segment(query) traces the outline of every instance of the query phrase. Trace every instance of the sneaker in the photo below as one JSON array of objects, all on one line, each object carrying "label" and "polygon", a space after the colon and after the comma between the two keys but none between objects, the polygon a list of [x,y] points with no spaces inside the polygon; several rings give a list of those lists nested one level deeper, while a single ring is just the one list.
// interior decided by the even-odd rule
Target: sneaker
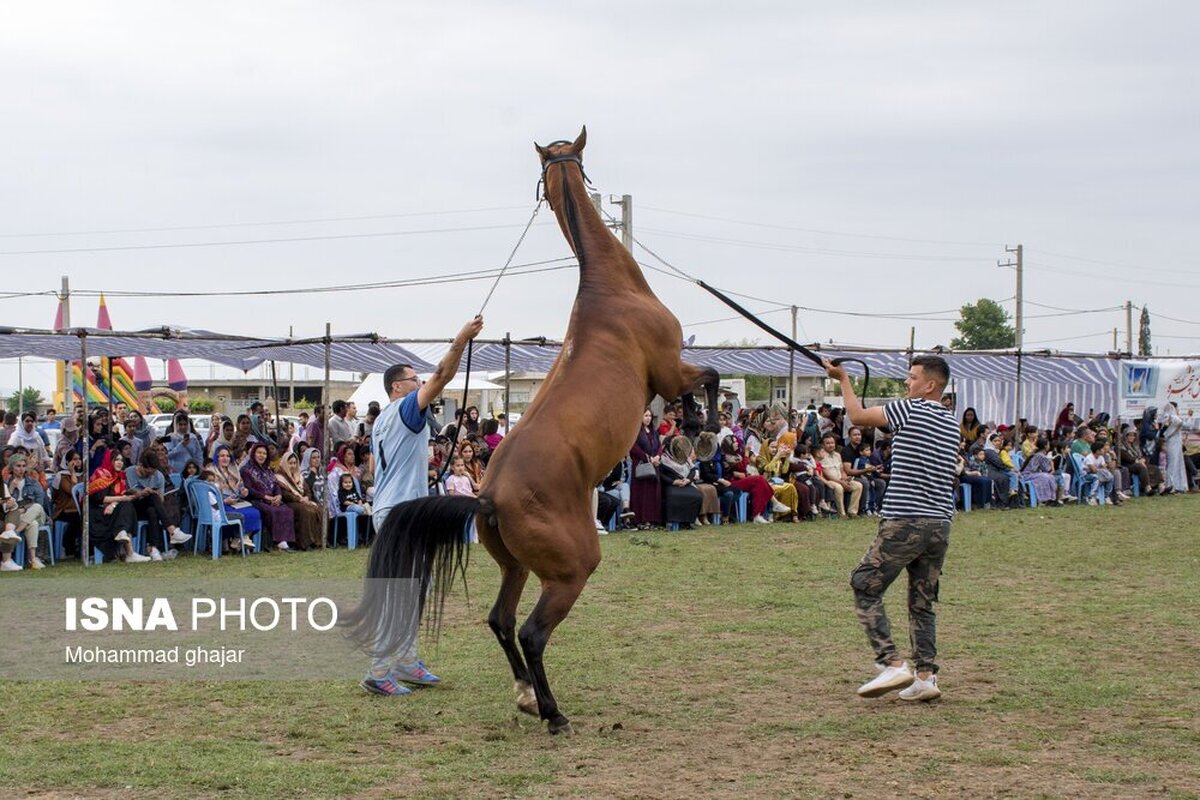
[{"label": "sneaker", "polygon": [[44,569],[47,566],[40,559],[35,556],[30,561],[30,565],[31,569],[38,570]]},{"label": "sneaker", "polygon": [[179,550],[175,548],[170,548],[164,555],[164,560],[172,560],[176,559],[179,555]]},{"label": "sneaker", "polygon": [[242,548],[248,549],[252,550],[255,549],[255,545],[252,539],[248,537],[241,537],[240,544]]},{"label": "sneaker", "polygon": [[773,497],[771,505],[771,511],[775,513],[790,513],[791,509],[785,504],[774,498]]},{"label": "sneaker", "polygon": [[622,521],[627,520],[632,520],[635,516],[634,512],[627,510],[620,513],[620,518]]},{"label": "sneaker", "polygon": [[771,522],[760,514],[752,519],[752,522],[758,524],[768,524]]},{"label": "sneaker", "polygon": [[1095,497],[1089,497],[1085,503],[1089,506],[1095,506],[1099,505],[1098,499]]},{"label": "sneaker", "polygon": [[163,557],[160,551],[156,547],[151,547],[149,551],[149,560],[154,561],[164,561]]},{"label": "sneaker", "polygon": [[286,552],[290,551],[291,548],[289,547],[287,542],[280,542],[277,544],[277,548],[279,551]]},{"label": "sneaker", "polygon": [[372,694],[388,696],[397,696],[411,694],[412,690],[398,683],[394,674],[390,672],[380,679],[369,674],[359,683],[362,688]]},{"label": "sneaker", "polygon": [[0,571],[21,571],[22,567],[13,558],[0,563]]},{"label": "sneaker", "polygon": [[420,685],[435,685],[440,683],[440,678],[427,670],[423,661],[419,660],[408,665],[400,664],[395,665],[390,674],[400,681]]},{"label": "sneaker", "polygon": [[1106,505],[1114,505],[1114,502],[1113,497],[1109,496],[1105,498],[1104,503]]},{"label": "sneaker", "polygon": [[193,538],[192,535],[176,529],[174,533],[171,534],[169,541],[170,544],[183,544],[189,541]]},{"label": "sneaker", "polygon": [[114,537],[114,541],[121,542],[128,542],[131,540],[129,534],[125,531],[121,531]]},{"label": "sneaker", "polygon": [[12,540],[19,541],[21,537],[15,530],[11,529],[7,529],[0,535],[0,539],[8,540]]},{"label": "sneaker", "polygon": [[901,666],[897,667],[886,666],[875,678],[860,686],[857,691],[859,696],[869,698],[878,697],[896,689],[906,688],[915,681],[915,675],[908,666],[906,661]]},{"label": "sneaker", "polygon": [[899,693],[899,699],[907,701],[930,701],[942,696],[937,684],[936,674],[932,674],[927,681],[917,677],[910,685]]},{"label": "sneaker", "polygon": [[143,555],[134,552],[125,558],[125,563],[142,563],[152,561],[151,557]]}]

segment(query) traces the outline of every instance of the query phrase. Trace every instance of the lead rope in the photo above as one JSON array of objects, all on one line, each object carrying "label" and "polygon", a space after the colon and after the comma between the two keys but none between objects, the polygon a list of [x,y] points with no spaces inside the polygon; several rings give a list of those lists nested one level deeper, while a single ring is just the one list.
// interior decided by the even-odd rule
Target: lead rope
[{"label": "lead rope", "polygon": [[[473,340],[468,340],[467,347],[464,384],[461,407],[454,440],[450,451],[437,478],[437,483],[440,487],[457,449],[460,436],[466,420],[466,406],[469,387],[473,350]],[[539,198],[527,223],[511,251],[509,256],[501,270],[496,277],[476,316],[481,316],[488,305],[502,278],[513,262],[517,253],[533,224],[542,206],[542,200]]]}]

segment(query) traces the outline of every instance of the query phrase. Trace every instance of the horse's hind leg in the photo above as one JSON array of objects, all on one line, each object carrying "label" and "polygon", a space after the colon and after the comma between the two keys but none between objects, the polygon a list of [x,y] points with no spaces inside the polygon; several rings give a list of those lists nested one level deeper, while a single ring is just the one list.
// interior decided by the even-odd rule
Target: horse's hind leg
[{"label": "horse's hind leg", "polygon": [[582,590],[588,576],[585,572],[574,579],[553,581],[543,579],[541,596],[530,616],[521,628],[519,636],[535,689],[541,718],[547,720],[549,733],[569,735],[572,731],[569,720],[559,711],[546,677],[543,660],[543,654],[550,635],[558,624],[566,617]]},{"label": "horse's hind leg", "polygon": [[520,652],[515,631],[516,612],[529,571],[520,564],[503,543],[493,522],[480,518],[477,522],[481,542],[497,562],[501,572],[501,582],[496,601],[488,617],[488,623],[502,648],[513,672],[518,710],[534,716],[538,716],[538,705],[527,667]]},{"label": "horse's hind leg", "polygon": [[530,681],[529,672],[520,652],[515,631],[516,611],[529,572],[515,562],[501,565],[501,583],[496,602],[488,616],[488,623],[504,651],[513,672],[518,710],[538,717],[539,709],[535,691]]}]

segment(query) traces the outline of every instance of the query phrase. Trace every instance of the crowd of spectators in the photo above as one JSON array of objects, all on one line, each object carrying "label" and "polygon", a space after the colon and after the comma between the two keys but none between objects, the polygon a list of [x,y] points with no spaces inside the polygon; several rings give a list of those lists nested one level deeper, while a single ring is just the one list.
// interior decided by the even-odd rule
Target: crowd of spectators
[{"label": "crowd of spectators", "polygon": [[[234,418],[213,414],[206,436],[199,435],[185,409],[175,413],[169,433],[159,437],[136,410],[96,408],[85,421],[81,408],[61,421],[52,410],[41,424],[32,412],[4,417],[2,491],[4,529],[0,536],[0,571],[21,570],[14,553],[24,543],[27,567],[41,570],[49,559],[49,528],[60,523],[65,530],[58,558],[79,556],[82,487],[86,473],[90,544],[104,559],[138,563],[172,558],[192,538],[194,505],[187,500],[187,479],[208,483],[213,512],[242,523],[225,531],[213,545],[228,553],[260,547],[285,552],[324,547],[355,518],[359,541],[369,541],[374,466],[370,435],[381,408],[373,402],[360,420],[354,403],[339,400],[299,416],[299,425],[275,419],[261,402]],[[758,524],[878,515],[891,477],[890,431],[848,425],[841,410],[828,404],[790,412],[781,405],[720,409],[717,431],[706,431],[677,404],[667,404],[659,418],[648,408],[629,454],[598,484],[594,499],[597,529],[685,528],[748,521]],[[956,503],[963,509],[1126,503],[1134,494],[1153,496],[1197,490],[1195,457],[1184,458],[1180,432],[1192,423],[1171,406],[1148,410],[1138,422],[1113,424],[1106,413],[1079,417],[1069,403],[1050,426],[1041,429],[1021,420],[1013,425],[981,421],[971,407],[962,412]],[[485,420],[470,406],[450,425],[429,428],[429,492],[473,496],[479,491],[491,454],[509,432],[505,414]],[[85,424],[89,433],[87,452],[83,450]],[[46,432],[57,428],[56,443]]]}]

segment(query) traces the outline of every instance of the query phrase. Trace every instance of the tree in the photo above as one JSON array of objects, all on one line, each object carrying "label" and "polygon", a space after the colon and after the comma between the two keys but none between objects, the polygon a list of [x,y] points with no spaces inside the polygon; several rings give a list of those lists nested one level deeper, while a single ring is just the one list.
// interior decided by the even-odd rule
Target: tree
[{"label": "tree", "polygon": [[40,391],[34,387],[27,386],[19,392],[15,391],[6,401],[8,410],[15,413],[22,407],[28,411],[36,411],[38,406],[44,403],[43,397]]},{"label": "tree", "polygon": [[1138,356],[1152,356],[1150,321],[1150,317],[1147,306],[1143,306],[1141,312],[1139,324],[1138,341]]},{"label": "tree", "polygon": [[961,307],[959,320],[954,325],[961,335],[952,339],[950,345],[953,350],[989,350],[1010,348],[1015,346],[1016,338],[1015,328],[1008,324],[1009,314],[995,301],[982,297],[976,304],[966,304]]}]

